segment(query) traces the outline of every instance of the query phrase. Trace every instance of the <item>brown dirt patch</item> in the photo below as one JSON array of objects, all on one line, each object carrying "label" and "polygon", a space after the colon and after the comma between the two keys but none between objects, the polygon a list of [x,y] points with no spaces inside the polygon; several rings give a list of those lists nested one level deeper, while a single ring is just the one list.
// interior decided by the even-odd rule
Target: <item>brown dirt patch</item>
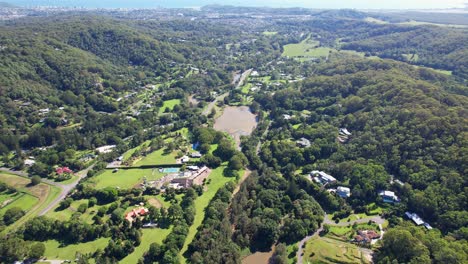
[{"label": "brown dirt patch", "polygon": [[235,107],[229,106],[224,109],[223,113],[220,117],[215,120],[214,127],[215,130],[226,132],[232,136],[233,136],[238,145],[240,145],[240,137],[243,135],[250,135],[253,131],[257,124],[257,118],[250,110],[247,106]]}]

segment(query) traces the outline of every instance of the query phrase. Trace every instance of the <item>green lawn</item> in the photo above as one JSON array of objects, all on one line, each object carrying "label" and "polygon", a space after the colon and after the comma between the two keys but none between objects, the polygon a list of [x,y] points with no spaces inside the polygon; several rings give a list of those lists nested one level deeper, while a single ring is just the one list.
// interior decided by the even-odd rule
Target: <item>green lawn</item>
[{"label": "green lawn", "polygon": [[320,43],[319,41],[312,40],[309,38],[297,44],[289,44],[284,46],[284,51],[282,56],[295,57],[327,57],[330,51],[334,51],[334,49],[325,47],[319,47]]},{"label": "green lawn", "polygon": [[139,149],[148,147],[151,142],[150,140],[147,140],[140,145],[127,151],[123,154],[123,160],[125,161],[129,159],[132,156],[135,151]]},{"label": "green lawn", "polygon": [[289,44],[284,46],[284,51],[282,55],[283,56],[293,57],[314,56],[316,55],[313,55],[309,54],[311,51],[319,47],[320,43],[319,41],[311,40],[309,37],[301,42],[296,44]]},{"label": "green lawn", "polygon": [[[189,244],[191,243],[195,236],[198,228],[201,224],[204,218],[205,214],[205,209],[213,198],[218,190],[228,182],[235,181],[235,178],[228,178],[223,176],[223,170],[227,167],[224,165],[212,171],[208,178],[211,179],[211,183],[207,185],[207,190],[199,197],[195,201],[195,206],[196,212],[194,222],[190,228],[186,239],[183,247],[181,251],[181,257],[187,249]],[[243,175],[244,171],[240,171],[239,174]],[[182,263],[186,262],[182,256]]]},{"label": "green lawn", "polygon": [[111,186],[112,187],[117,187],[125,189],[131,188],[143,181],[143,178],[146,177],[148,181],[154,180],[162,178],[164,174],[159,172],[157,169],[121,169],[115,173],[113,170],[106,170],[101,174],[97,176],[93,179],[95,183],[95,188],[100,189]]},{"label": "green lawn", "polygon": [[8,200],[17,198],[16,196],[20,194],[17,192],[9,194],[8,194],[4,192],[3,192],[1,193],[0,194],[0,206],[6,201]]},{"label": "green lawn", "polygon": [[67,245],[68,246],[61,247],[59,242],[55,240],[49,240],[44,243],[46,247],[45,256],[49,259],[70,260],[74,260],[76,252],[79,252],[83,254],[91,253],[99,249],[103,249],[108,245],[109,238],[101,238],[94,241],[83,243]]},{"label": "green lawn", "polygon": [[312,262],[313,263],[370,263],[362,255],[358,247],[350,243],[343,242],[338,240],[327,237],[322,237],[316,236],[308,241],[305,248],[304,253],[304,263]]},{"label": "green lawn", "polygon": [[170,164],[174,164],[176,163],[175,152],[168,154],[164,154],[164,149],[160,149],[149,154],[134,164],[136,166],[153,165]]},{"label": "green lawn", "polygon": [[9,209],[14,207],[18,207],[25,211],[29,211],[32,208],[39,202],[38,198],[28,194],[24,193],[17,197],[17,199],[10,203],[6,206],[1,209],[0,210],[0,216],[4,216],[2,215]]},{"label": "green lawn", "polygon": [[[74,213],[77,212],[78,207],[82,204],[86,203],[87,204],[88,203],[88,199],[83,199],[81,200],[73,201],[69,208],[63,209],[65,210],[55,211],[55,209],[60,205],[58,205],[50,211],[47,214],[48,217],[60,220],[69,220]],[[92,224],[93,223],[93,219],[92,218],[94,217],[101,206],[97,205],[94,206],[89,208],[88,208],[85,213],[80,216],[80,221],[85,222]]]},{"label": "green lawn", "polygon": [[166,108],[167,108],[171,111],[173,110],[174,106],[180,104],[181,102],[181,100],[179,99],[174,99],[170,100],[164,101],[163,105],[159,110],[159,112],[160,114],[164,113]]},{"label": "green lawn", "polygon": [[142,235],[141,244],[137,247],[135,249],[132,253],[125,258],[119,262],[123,264],[132,263],[137,263],[139,259],[143,256],[144,253],[148,251],[150,244],[155,242],[161,244],[162,242],[167,236],[171,231],[171,229],[163,229],[156,228],[152,229],[142,229]]}]

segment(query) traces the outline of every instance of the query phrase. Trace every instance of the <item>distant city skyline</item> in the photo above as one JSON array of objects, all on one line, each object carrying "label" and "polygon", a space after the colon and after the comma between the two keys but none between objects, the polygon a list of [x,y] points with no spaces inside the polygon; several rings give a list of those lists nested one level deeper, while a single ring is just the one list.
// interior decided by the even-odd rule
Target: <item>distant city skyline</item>
[{"label": "distant city skyline", "polygon": [[167,7],[199,7],[211,4],[216,4],[242,6],[257,6],[280,7],[294,7],[317,8],[331,8],[336,9],[343,8],[366,9],[434,9],[461,8],[465,7],[468,2],[467,0],[372,0],[300,0],[252,0],[248,1],[232,0],[98,0],[5,0],[0,0],[13,4],[21,6],[52,6],[75,7],[104,8],[144,8]]}]

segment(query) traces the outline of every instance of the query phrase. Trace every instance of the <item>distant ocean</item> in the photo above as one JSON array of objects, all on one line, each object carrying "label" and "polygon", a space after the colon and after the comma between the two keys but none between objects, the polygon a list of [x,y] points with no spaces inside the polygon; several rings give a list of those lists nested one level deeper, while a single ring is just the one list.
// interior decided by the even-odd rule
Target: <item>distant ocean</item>
[{"label": "distant ocean", "polygon": [[[244,5],[250,5],[243,1],[235,0],[0,0],[0,2],[6,2],[14,5],[26,7],[45,6],[70,7],[95,8],[155,8],[162,7],[171,8],[200,7],[206,5],[213,4],[234,5],[239,6]],[[261,1],[258,2],[268,3],[268,1]]]}]

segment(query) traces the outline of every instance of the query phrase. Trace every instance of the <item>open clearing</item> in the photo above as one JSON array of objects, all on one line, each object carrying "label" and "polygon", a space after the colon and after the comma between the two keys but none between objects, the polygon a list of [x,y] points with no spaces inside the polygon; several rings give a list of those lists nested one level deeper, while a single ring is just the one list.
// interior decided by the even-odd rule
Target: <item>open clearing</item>
[{"label": "open clearing", "polygon": [[250,135],[253,131],[257,124],[257,116],[251,113],[249,108],[245,106],[235,107],[229,106],[224,109],[223,113],[220,117],[215,120],[214,127],[215,130],[226,132],[232,136],[233,136],[238,147],[240,144],[240,137],[244,135]]},{"label": "open clearing", "polygon": [[159,109],[159,113],[161,114],[164,113],[168,108],[171,112],[173,110],[174,106],[180,104],[181,102],[181,100],[179,99],[174,99],[170,100],[164,101],[163,106]]},{"label": "open clearing", "polygon": [[172,228],[168,229],[163,229],[156,228],[152,229],[143,229],[142,231],[141,244],[137,247],[135,249],[132,253],[119,262],[123,264],[130,263],[138,263],[138,260],[142,257],[144,253],[148,251],[151,244],[155,242],[161,244],[162,242],[172,230]]},{"label": "open clearing", "polygon": [[273,253],[273,251],[269,251],[271,252],[257,252],[242,259],[242,264],[265,264],[269,263],[269,259],[272,257]]},{"label": "open clearing", "polygon": [[365,255],[360,248],[350,243],[343,242],[333,238],[316,236],[308,241],[305,248],[304,255],[304,262],[307,263],[311,262],[312,263],[370,263]]},{"label": "open clearing", "polygon": [[92,179],[95,183],[95,189],[101,189],[107,187],[117,187],[125,189],[131,188],[143,181],[143,178],[146,177],[148,181],[155,180],[162,178],[164,174],[159,172],[157,169],[139,169],[135,168],[133,169],[119,169],[119,171],[115,172],[112,170],[106,170],[101,174]]},{"label": "open clearing", "polygon": [[295,58],[309,58],[328,57],[329,53],[336,50],[331,48],[325,47],[320,47],[320,42],[315,40],[310,39],[310,37],[297,44],[288,44],[283,47],[284,51],[282,55],[283,56]]},{"label": "open clearing", "polygon": [[14,198],[16,199],[10,203],[6,206],[1,209],[0,210],[0,216],[4,216],[2,215],[9,209],[14,207],[18,207],[27,212],[32,208],[39,202],[38,198],[28,194],[24,193],[23,193]]},{"label": "open clearing", "polygon": [[159,149],[149,154],[134,164],[134,166],[139,166],[156,165],[171,164],[175,164],[176,162],[175,153],[165,154],[164,153],[164,149]]},{"label": "open clearing", "polygon": [[70,260],[74,260],[76,252],[79,252],[83,254],[91,253],[99,249],[103,249],[108,245],[109,238],[101,238],[94,241],[83,243],[67,245],[62,247],[58,241],[54,240],[49,240],[45,242],[46,250],[44,254],[48,259]]},{"label": "open clearing", "polygon": [[10,186],[14,187],[21,192],[15,201],[12,202],[5,207],[1,209],[0,214],[2,214],[11,207],[19,207],[28,212],[24,216],[13,224],[7,227],[3,232],[7,232],[15,229],[34,216],[49,204],[61,193],[59,188],[42,183],[35,186],[29,186],[30,180],[26,178],[15,175],[2,173],[0,176],[0,180]]}]

